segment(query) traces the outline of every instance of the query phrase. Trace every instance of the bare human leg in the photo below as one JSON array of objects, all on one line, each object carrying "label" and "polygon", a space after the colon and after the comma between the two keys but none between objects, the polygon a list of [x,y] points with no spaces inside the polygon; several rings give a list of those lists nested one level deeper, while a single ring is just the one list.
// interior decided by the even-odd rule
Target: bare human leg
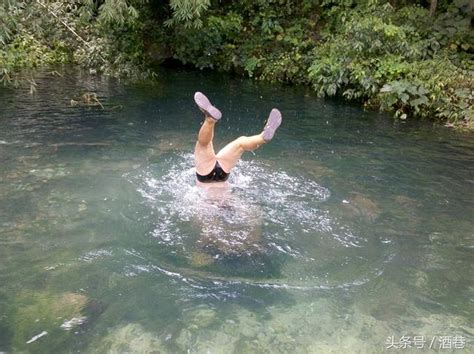
[{"label": "bare human leg", "polygon": [[266,142],[263,137],[263,133],[249,137],[245,136],[241,136],[230,143],[220,150],[216,156],[216,158],[224,171],[228,173],[234,167],[241,157],[245,151],[253,151],[255,150]]},{"label": "bare human leg", "polygon": [[280,111],[276,109],[272,109],[266,124],[261,134],[248,137],[242,136],[233,141],[220,150],[216,156],[216,158],[224,171],[228,173],[234,167],[245,151],[253,151],[262,145],[270,141],[281,123],[282,119]]},{"label": "bare human leg", "polygon": [[194,96],[195,102],[199,108],[205,115],[205,119],[200,129],[195,149],[195,160],[196,172],[200,175],[208,175],[214,168],[216,161],[216,157],[213,146],[214,128],[215,123],[220,119],[222,115],[220,111],[210,103],[209,99],[201,92],[196,92]]},{"label": "bare human leg", "polygon": [[205,119],[201,127],[198,135],[198,139],[196,143],[195,150],[195,160],[196,172],[201,175],[206,175],[210,173],[213,169],[215,165],[216,161],[216,157],[213,146],[214,128],[216,120],[206,115]]}]

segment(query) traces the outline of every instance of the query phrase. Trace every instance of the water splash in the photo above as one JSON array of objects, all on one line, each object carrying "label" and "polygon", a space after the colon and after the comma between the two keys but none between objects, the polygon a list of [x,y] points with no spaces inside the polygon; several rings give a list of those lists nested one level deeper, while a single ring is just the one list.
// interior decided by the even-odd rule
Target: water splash
[{"label": "water splash", "polygon": [[[135,186],[150,211],[149,219],[154,221],[150,233],[165,250],[159,266],[147,264],[146,269],[156,267],[172,274],[182,274],[186,272],[195,278],[256,283],[256,278],[259,286],[309,288],[317,281],[318,287],[358,285],[381,273],[382,260],[378,256],[371,260],[365,250],[368,243],[367,238],[358,235],[331,215],[323,206],[330,197],[330,191],[310,178],[275,169],[261,161],[241,161],[232,171],[227,188],[204,188],[196,186],[192,154],[166,154],[158,164],[124,175]],[[356,265],[358,270],[345,275],[346,271]],[[331,264],[334,270],[327,270]],[[131,274],[136,274],[136,266]],[[293,284],[288,284],[290,278]]]}]

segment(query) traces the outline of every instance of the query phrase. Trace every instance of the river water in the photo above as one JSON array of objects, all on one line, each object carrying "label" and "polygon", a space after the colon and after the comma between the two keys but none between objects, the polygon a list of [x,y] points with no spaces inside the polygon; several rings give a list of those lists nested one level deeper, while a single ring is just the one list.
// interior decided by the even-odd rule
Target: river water
[{"label": "river water", "polygon": [[[473,134],[460,133],[426,122],[394,122],[390,117],[337,101],[318,100],[309,89],[256,82],[219,74],[181,70],[163,70],[157,83],[127,84],[66,70],[62,76],[47,73],[37,74],[38,91],[32,96],[25,90],[0,88],[0,352],[75,352],[265,353],[284,352],[308,353],[344,352],[379,353],[396,346],[406,351],[455,349],[472,353],[473,327],[474,145]],[[215,149],[239,136],[259,133],[271,108],[278,107],[283,112],[283,123],[274,140],[253,153],[247,153],[231,174],[229,191],[207,191],[195,186],[192,152],[202,117],[192,101],[194,90],[204,91],[224,114],[216,128]],[[88,103],[81,95],[94,91],[102,107],[90,95]]]}]

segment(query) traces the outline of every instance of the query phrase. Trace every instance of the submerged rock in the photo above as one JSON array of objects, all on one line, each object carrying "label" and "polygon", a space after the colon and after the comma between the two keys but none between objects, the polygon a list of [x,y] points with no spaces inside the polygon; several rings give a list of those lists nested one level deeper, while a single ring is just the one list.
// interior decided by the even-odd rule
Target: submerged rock
[{"label": "submerged rock", "polygon": [[409,208],[414,210],[420,207],[421,207],[421,203],[414,199],[404,195],[397,195],[395,198],[395,202],[400,205],[406,208]]},{"label": "submerged rock", "polygon": [[198,267],[201,267],[209,265],[213,263],[214,262],[214,258],[209,254],[201,251],[194,251],[191,256],[191,265]]},{"label": "submerged rock", "polygon": [[217,321],[217,314],[215,310],[207,305],[202,305],[191,309],[185,312],[184,317],[184,322],[189,324],[191,327],[196,326],[200,328],[208,327]]},{"label": "submerged rock", "polygon": [[199,240],[198,239],[198,244],[202,249],[215,257],[224,256],[242,256],[244,255],[249,256],[262,253],[262,233],[260,229],[253,229],[249,230],[242,230],[239,233],[233,232],[218,234],[204,231]]},{"label": "submerged rock", "polygon": [[377,203],[376,203],[361,193],[357,192],[351,192],[349,198],[342,203],[343,209],[352,217],[358,218],[362,218],[368,221],[374,222],[378,218],[381,213],[380,209]]},{"label": "submerged rock", "polygon": [[[62,323],[66,320],[76,317],[84,317],[82,313],[89,299],[84,295],[71,292],[60,294],[55,294],[48,292],[36,292],[34,293],[24,293],[18,296],[15,306],[16,310],[13,316],[13,329],[14,336],[12,342],[13,348],[17,351],[22,351],[26,349],[27,345],[31,346],[38,345],[47,345],[52,351],[51,343],[49,338],[54,338],[54,345],[59,347],[68,339],[68,334],[60,328]],[[35,335],[44,331],[48,332],[49,336],[43,340],[27,343]]]},{"label": "submerged rock", "polygon": [[305,159],[300,161],[299,164],[298,168],[312,175],[315,179],[326,177],[332,177],[336,175],[335,171],[327,167],[320,162],[316,160]]},{"label": "submerged rock", "polygon": [[30,174],[40,178],[50,179],[55,178],[63,177],[68,175],[71,173],[64,167],[59,167],[51,168],[47,168],[37,169],[33,169],[29,171]]},{"label": "submerged rock", "polygon": [[165,353],[169,352],[162,343],[161,339],[151,332],[146,331],[142,325],[135,323],[131,323],[114,329],[108,334],[97,342],[94,342],[89,348],[88,353],[141,353],[145,354],[150,353]]},{"label": "submerged rock", "polygon": [[[266,308],[265,315],[258,312],[250,311],[239,306],[233,306],[232,311],[226,311],[225,318],[219,317],[217,313],[212,313],[212,321],[203,325],[199,325],[200,311],[189,313],[197,315],[193,317],[186,314],[183,320],[184,327],[176,338],[172,340],[180,352],[203,353],[284,353],[294,352],[303,353],[339,353],[343,352],[360,353],[366,353],[373,352],[375,342],[383,343],[385,336],[389,331],[386,324],[355,310],[351,310],[345,316],[341,316],[338,308],[332,301],[325,299],[320,299],[310,302],[304,301],[292,306],[271,306]],[[204,313],[209,312],[203,308]]]},{"label": "submerged rock", "polygon": [[217,205],[215,214],[203,215],[202,219],[193,221],[201,231],[197,245],[201,250],[210,254],[214,257],[227,256],[237,256],[259,254],[263,252],[263,232],[262,227],[263,221],[262,216],[258,210],[246,210],[242,208],[237,209],[229,205]]}]

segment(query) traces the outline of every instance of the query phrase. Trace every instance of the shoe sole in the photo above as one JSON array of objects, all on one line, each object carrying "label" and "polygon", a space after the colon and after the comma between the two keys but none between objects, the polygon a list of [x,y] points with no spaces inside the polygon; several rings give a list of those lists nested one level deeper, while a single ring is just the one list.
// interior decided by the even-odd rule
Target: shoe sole
[{"label": "shoe sole", "polygon": [[263,131],[263,139],[268,142],[269,141],[273,138],[276,131],[281,124],[282,120],[282,116],[280,111],[279,110],[274,108],[270,113],[269,117]]},{"label": "shoe sole", "polygon": [[213,119],[217,121],[221,119],[222,115],[220,111],[210,103],[209,99],[202,93],[200,92],[196,92],[194,96],[194,98],[195,102],[200,109],[206,114]]}]

